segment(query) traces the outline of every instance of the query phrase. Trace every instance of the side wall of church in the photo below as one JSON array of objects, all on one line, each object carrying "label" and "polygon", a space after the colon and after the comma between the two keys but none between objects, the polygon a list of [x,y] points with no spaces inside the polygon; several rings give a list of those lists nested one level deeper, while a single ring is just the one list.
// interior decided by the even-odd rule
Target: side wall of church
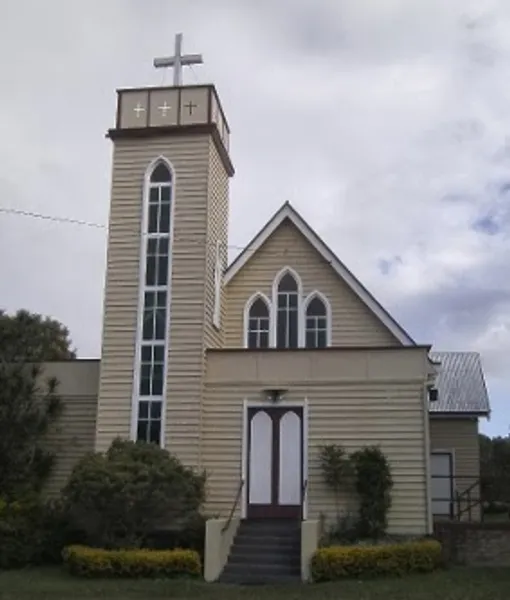
[{"label": "side wall of church", "polygon": [[62,405],[62,413],[57,422],[51,426],[46,438],[46,446],[55,456],[55,463],[50,477],[44,492],[49,496],[56,496],[64,486],[75,464],[86,454],[94,450],[97,406],[97,396],[99,376],[99,360],[74,360],[72,361],[45,363],[41,376],[45,379],[49,377],[56,377],[59,383],[57,391],[61,399]]}]

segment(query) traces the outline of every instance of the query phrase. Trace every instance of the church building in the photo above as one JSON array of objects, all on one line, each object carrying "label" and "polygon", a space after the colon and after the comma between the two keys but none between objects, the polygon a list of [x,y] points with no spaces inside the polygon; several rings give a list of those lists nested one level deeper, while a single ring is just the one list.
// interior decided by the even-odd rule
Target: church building
[{"label": "church building", "polygon": [[[65,408],[60,429],[52,436],[59,455],[51,488],[60,489],[74,464],[88,450],[105,451],[117,436],[162,445],[187,465],[208,471],[207,501],[203,511],[223,526],[208,530],[210,548],[219,543],[218,564],[209,567],[209,579],[215,579],[222,571],[238,527],[252,519],[300,522],[304,532],[315,531],[321,518],[335,518],[335,498],[324,481],[317,455],[322,444],[341,444],[349,453],[367,445],[378,445],[390,462],[394,482],[388,532],[416,536],[431,533],[435,518],[466,518],[455,499],[479,480],[478,419],[489,416],[489,403],[478,354],[432,352],[432,339],[420,345],[390,315],[289,203],[284,203],[232,263],[228,265],[229,181],[235,175],[230,149],[230,127],[215,85],[182,85],[181,67],[202,58],[181,55],[179,35],[176,56],[155,63],[175,68],[174,86],[118,89],[115,125],[107,134],[113,145],[113,157],[101,359],[48,364],[46,370],[60,379]],[[346,493],[341,502],[345,515],[356,511],[356,500]],[[304,544],[313,547],[315,533],[309,534]]]}]

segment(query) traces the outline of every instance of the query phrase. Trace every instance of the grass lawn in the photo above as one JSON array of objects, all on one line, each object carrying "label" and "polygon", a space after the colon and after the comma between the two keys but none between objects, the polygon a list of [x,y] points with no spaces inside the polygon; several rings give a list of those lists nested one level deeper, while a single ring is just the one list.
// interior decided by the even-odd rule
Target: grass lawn
[{"label": "grass lawn", "polygon": [[510,568],[503,569],[455,569],[424,576],[416,576],[400,579],[382,579],[366,582],[351,581],[333,584],[257,587],[242,588],[186,581],[175,581],[127,580],[121,581],[81,580],[70,577],[59,569],[31,569],[0,573],[0,600],[82,600],[95,599],[124,600],[137,599],[157,600],[161,599],[188,600],[240,600],[301,600],[430,600],[438,598],[442,600],[508,600],[510,593]]}]

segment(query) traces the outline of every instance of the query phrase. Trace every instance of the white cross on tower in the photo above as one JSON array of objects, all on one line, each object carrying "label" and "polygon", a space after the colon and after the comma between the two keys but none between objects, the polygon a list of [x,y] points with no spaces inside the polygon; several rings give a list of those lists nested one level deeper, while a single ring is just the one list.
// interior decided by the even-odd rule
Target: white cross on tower
[{"label": "white cross on tower", "polygon": [[142,106],[140,102],[139,101],[134,109],[133,109],[136,114],[136,117],[139,118],[141,112],[145,112],[145,108],[143,107]]},{"label": "white cross on tower", "polygon": [[175,53],[173,57],[154,58],[154,68],[161,68],[174,67],[174,80],[173,82],[174,86],[182,86],[182,66],[189,66],[195,64],[202,64],[203,62],[202,55],[199,54],[181,55],[182,45],[182,33],[178,33],[175,38]]},{"label": "white cross on tower", "polygon": [[166,101],[160,106],[158,106],[158,109],[162,111],[162,116],[165,117],[166,117],[167,111],[171,109],[171,105],[168,105]]}]

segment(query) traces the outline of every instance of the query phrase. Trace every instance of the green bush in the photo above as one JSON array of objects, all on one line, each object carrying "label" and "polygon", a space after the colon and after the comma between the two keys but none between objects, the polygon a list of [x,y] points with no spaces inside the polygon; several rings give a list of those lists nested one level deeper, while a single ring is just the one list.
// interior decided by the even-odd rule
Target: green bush
[{"label": "green bush", "polygon": [[6,569],[24,567],[28,565],[46,564],[60,562],[62,548],[71,541],[64,516],[58,504],[54,503],[44,504],[32,499],[26,499],[21,501],[6,502],[5,500],[0,500],[0,569]]},{"label": "green bush", "polygon": [[75,467],[63,492],[63,497],[73,528],[85,532],[87,545],[109,549],[120,548],[140,548],[150,533],[161,528],[167,528],[184,522],[197,513],[205,497],[205,474],[199,474],[181,464],[179,460],[154,444],[139,443],[115,440],[106,454],[92,453],[82,459]]},{"label": "green bush", "polygon": [[159,529],[148,534],[142,544],[144,548],[157,550],[177,548],[195,550],[203,558],[205,542],[206,517],[199,513],[195,513],[183,522],[170,528]]},{"label": "green bush", "polygon": [[138,578],[187,577],[198,577],[201,573],[201,565],[200,558],[197,552],[190,550],[162,550],[158,551],[142,549],[132,550],[108,550],[79,546],[71,546],[63,550],[63,558],[65,566],[71,574],[82,577]]},{"label": "green bush", "polygon": [[318,549],[312,557],[311,566],[312,577],[315,582],[320,582],[340,580],[346,578],[366,578],[375,576],[390,575],[398,576],[413,573],[428,573],[440,567],[441,563],[441,545],[435,540],[424,540],[415,542],[407,542],[395,544],[364,546],[334,546]]},{"label": "green bush", "polygon": [[387,528],[388,514],[392,504],[391,491],[393,484],[389,461],[378,446],[368,446],[352,454],[351,458],[355,473],[355,486],[359,499],[359,510],[358,535],[362,538],[370,538],[375,540],[384,536]]}]

